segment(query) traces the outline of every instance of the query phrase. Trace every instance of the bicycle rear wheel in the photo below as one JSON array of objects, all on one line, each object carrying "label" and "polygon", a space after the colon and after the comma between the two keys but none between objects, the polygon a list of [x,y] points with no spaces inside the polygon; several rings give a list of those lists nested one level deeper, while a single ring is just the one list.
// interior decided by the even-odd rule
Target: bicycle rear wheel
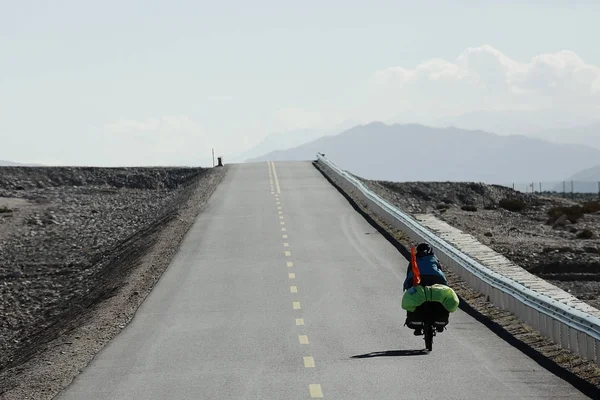
[{"label": "bicycle rear wheel", "polygon": [[424,328],[424,338],[426,346],[426,350],[431,351],[432,351],[433,337],[434,336],[433,329],[434,329],[432,324],[428,323],[427,323]]}]

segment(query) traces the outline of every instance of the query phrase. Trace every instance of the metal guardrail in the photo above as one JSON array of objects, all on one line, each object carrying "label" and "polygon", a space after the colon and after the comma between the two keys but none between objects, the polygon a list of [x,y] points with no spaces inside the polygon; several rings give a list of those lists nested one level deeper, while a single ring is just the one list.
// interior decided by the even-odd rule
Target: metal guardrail
[{"label": "metal guardrail", "polygon": [[570,350],[585,359],[593,360],[600,365],[600,318],[576,309],[549,296],[531,289],[508,277],[491,270],[431,232],[410,216],[382,199],[349,173],[341,169],[319,153],[316,161],[329,172],[330,177],[345,190],[353,190],[365,200],[381,210],[393,225],[398,226],[412,237],[430,243],[435,249],[442,261],[464,278],[468,277],[467,281],[476,283],[477,289],[489,296],[491,301],[501,308],[509,310],[563,348]]}]

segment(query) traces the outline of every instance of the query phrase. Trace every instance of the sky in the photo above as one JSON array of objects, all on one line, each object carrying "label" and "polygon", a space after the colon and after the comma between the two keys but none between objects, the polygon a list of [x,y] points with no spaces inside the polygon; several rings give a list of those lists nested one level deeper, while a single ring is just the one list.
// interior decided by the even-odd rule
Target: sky
[{"label": "sky", "polygon": [[212,148],[223,157],[244,151],[272,133],[306,129],[332,129],[348,121],[424,121],[480,110],[553,108],[586,116],[600,115],[600,54],[596,40],[600,35],[600,1],[372,1],[209,1],[0,1],[0,159],[54,165],[210,165]]}]

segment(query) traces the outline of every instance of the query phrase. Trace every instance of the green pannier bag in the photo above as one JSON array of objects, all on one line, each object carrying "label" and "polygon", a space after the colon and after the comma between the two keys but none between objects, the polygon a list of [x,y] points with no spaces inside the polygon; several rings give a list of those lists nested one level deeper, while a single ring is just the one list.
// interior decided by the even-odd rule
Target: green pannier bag
[{"label": "green pannier bag", "polygon": [[411,288],[404,293],[402,300],[402,308],[407,311],[412,312],[426,301],[435,301],[441,303],[448,312],[455,312],[459,305],[459,299],[453,289],[447,286],[439,284],[424,287],[420,285],[416,287]]}]

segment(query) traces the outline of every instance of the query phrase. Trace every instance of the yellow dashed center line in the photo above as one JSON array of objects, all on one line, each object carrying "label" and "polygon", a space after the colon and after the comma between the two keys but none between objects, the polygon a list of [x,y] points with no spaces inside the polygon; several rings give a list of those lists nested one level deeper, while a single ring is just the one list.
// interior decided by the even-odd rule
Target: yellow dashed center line
[{"label": "yellow dashed center line", "polygon": [[300,335],[298,336],[299,342],[300,344],[304,344],[305,345],[309,344],[308,336],[306,335]]},{"label": "yellow dashed center line", "polygon": [[281,191],[277,174],[275,164],[274,162],[271,162],[271,164],[273,172],[273,176],[275,181],[275,185],[277,189],[277,193],[280,194],[281,192]]},{"label": "yellow dashed center line", "polygon": [[314,358],[310,356],[305,356],[307,357],[303,357],[304,361],[304,366],[307,368],[314,368],[315,366]]},{"label": "yellow dashed center line", "polygon": [[[285,219],[280,200],[281,189],[274,162],[268,161],[269,173],[269,180],[271,193],[274,194],[282,232],[287,232],[284,220]],[[311,398],[323,398],[323,392],[320,384],[309,384],[309,391]],[[315,368],[315,361],[313,356],[303,356],[303,363],[305,368]],[[298,335],[298,340],[301,345],[308,345],[309,343],[308,335]],[[294,310],[301,310],[301,303],[298,301],[293,301],[292,304]],[[304,326],[305,322],[303,318],[295,318],[296,326]],[[290,285],[290,293],[298,293],[298,288],[294,285]],[[296,273],[290,272],[287,277],[291,280],[296,279]],[[294,263],[288,260],[287,265],[288,269],[293,267]],[[286,241],[282,244],[286,248],[290,248],[290,243]],[[285,257],[291,257],[291,251],[285,251]],[[288,238],[288,234],[282,234],[282,239],[287,240]]]},{"label": "yellow dashed center line", "polygon": [[270,162],[268,162],[269,176],[270,184],[273,185],[273,178]]},{"label": "yellow dashed center line", "polygon": [[323,393],[320,384],[310,384],[309,387],[311,398],[323,398]]}]

